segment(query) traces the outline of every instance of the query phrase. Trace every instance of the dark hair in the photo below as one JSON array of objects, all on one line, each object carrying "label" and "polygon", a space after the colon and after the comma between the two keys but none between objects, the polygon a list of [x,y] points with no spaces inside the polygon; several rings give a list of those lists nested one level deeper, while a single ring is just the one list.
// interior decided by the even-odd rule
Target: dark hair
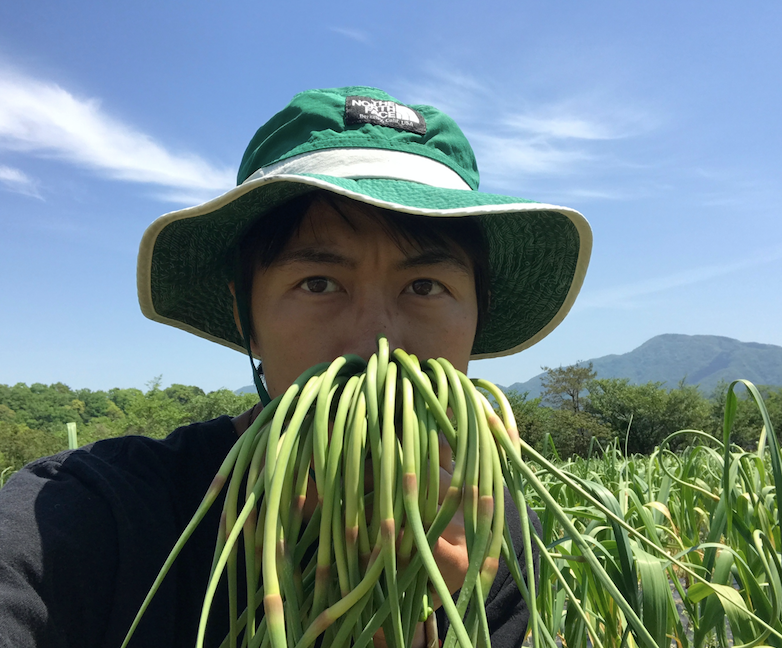
[{"label": "dark hair", "polygon": [[237,283],[242,286],[248,298],[251,293],[253,279],[257,270],[270,267],[299,229],[306,213],[312,204],[319,201],[326,202],[352,226],[352,222],[342,207],[347,202],[361,210],[362,214],[375,219],[400,248],[406,243],[420,250],[433,247],[451,251],[455,248],[465,252],[473,267],[478,312],[476,338],[487,320],[490,290],[488,250],[482,228],[475,217],[431,217],[408,214],[380,208],[336,195],[326,191],[316,190],[302,195],[277,207],[254,221],[241,236],[238,247],[240,279]]}]

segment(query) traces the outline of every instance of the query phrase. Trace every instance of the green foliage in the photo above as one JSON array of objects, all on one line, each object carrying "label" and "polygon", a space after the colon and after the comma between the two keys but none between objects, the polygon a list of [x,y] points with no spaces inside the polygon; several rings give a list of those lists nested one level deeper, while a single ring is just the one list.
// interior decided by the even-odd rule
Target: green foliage
[{"label": "green foliage", "polygon": [[126,413],[127,419],[127,433],[158,438],[163,438],[173,430],[187,422],[187,413],[177,399],[169,398],[157,385],[153,385],[151,389],[143,396],[130,399],[127,405]]},{"label": "green foliage", "polygon": [[0,385],[0,404],[4,405],[14,413],[13,418],[15,423],[37,429],[54,432],[55,430],[64,428],[65,423],[81,417],[78,410],[81,407],[73,402],[79,398],[66,385],[59,383],[48,386],[38,383],[28,386],[21,382],[11,387],[4,385]]},{"label": "green foliage", "polygon": [[[545,369],[547,373],[542,379],[544,390],[540,398],[529,399],[529,392],[509,392],[508,398],[517,420],[521,437],[541,451],[545,443],[552,443],[563,459],[576,456],[586,457],[596,442],[602,449],[614,440],[630,455],[635,453],[650,454],[668,434],[683,429],[697,429],[721,438],[727,383],[721,383],[709,399],[697,387],[680,382],[676,388],[667,390],[660,381],[636,385],[628,379],[599,378],[590,364]],[[762,425],[759,411],[751,399],[739,398],[732,436],[733,442],[750,450],[756,446]],[[782,388],[761,388],[772,424],[776,430],[782,430]],[[682,436],[674,440],[671,450],[682,450],[690,441]]]},{"label": "green foliage", "polygon": [[585,457],[589,456],[590,447],[594,445],[595,441],[603,448],[609,443],[612,437],[611,430],[594,417],[584,412],[575,412],[568,410],[552,410],[547,422],[547,430],[561,458],[578,456]]},{"label": "green foliage", "polygon": [[136,389],[112,389],[108,391],[74,390],[61,383],[46,386],[39,383],[28,386],[22,383],[10,386],[0,384],[0,486],[10,474],[32,460],[67,449],[66,423],[76,423],[79,443],[83,445],[102,439],[132,434],[163,438],[180,426],[211,419],[223,415],[234,416],[252,407],[257,401],[257,396],[250,394],[237,395],[225,388],[206,394],[200,387],[175,384],[165,389],[160,388],[160,378],[149,382],[147,392]]},{"label": "green foliage", "polygon": [[202,394],[191,401],[186,408],[191,422],[209,420],[228,413],[236,415],[254,406],[258,401],[258,395],[253,393],[235,394],[226,388],[206,394]]},{"label": "green foliage", "polygon": [[123,412],[127,411],[130,401],[138,397],[143,397],[144,393],[140,390],[133,388],[126,389],[112,388],[108,393],[110,400]]},{"label": "green foliage", "polygon": [[26,464],[42,456],[54,454],[67,448],[67,439],[65,433],[65,425],[60,435],[30,428],[23,424],[0,421],[0,472],[17,470]]},{"label": "green foliage", "polygon": [[541,406],[541,397],[529,399],[529,392],[520,392],[512,390],[505,395],[513,412],[521,438],[534,447],[540,447],[545,434],[548,430],[548,422],[550,418],[550,410]]},{"label": "green foliage", "polygon": [[181,405],[185,406],[192,402],[196,398],[205,396],[205,392],[200,388],[196,386],[190,386],[179,384],[173,384],[163,391],[169,399],[176,401]]},{"label": "green foliage", "polygon": [[[782,388],[760,389],[766,402],[728,394],[727,385],[720,386],[711,401],[688,385],[666,390],[660,382],[633,386],[626,380],[592,378],[588,384],[588,399],[579,391],[579,411],[564,402],[559,409],[542,406],[540,398],[530,399],[528,393],[510,393],[509,399],[522,438],[537,448],[552,437],[564,461],[554,465],[525,445],[523,454],[532,469],[524,475],[524,498],[542,519],[540,580],[534,620],[540,630],[533,638],[536,645],[557,646],[555,638],[565,638],[569,646],[593,646],[620,648],[639,643],[625,635],[628,615],[606,591],[607,584],[616,582],[659,646],[675,645],[686,648],[728,645],[727,627],[735,644],[782,646],[782,567],[779,562],[782,455],[774,435],[761,434],[762,427],[782,431]],[[74,420],[81,442],[127,433],[166,434],[166,427],[223,414],[237,414],[256,402],[251,395],[237,396],[226,390],[205,394],[200,389],[177,385],[164,390],[153,380],[148,390],[73,391],[62,384],[0,386],[0,485],[25,462],[66,448],[65,427],[56,422]],[[612,579],[602,582],[585,558],[584,546],[593,546],[598,559]],[[721,433],[726,401],[735,415],[730,445],[723,445]],[[589,452],[591,441],[609,438],[601,457]],[[682,428],[703,429],[675,436],[667,446],[658,447],[662,438]],[[580,535],[589,540],[582,545],[575,541]],[[541,488],[529,486],[539,478]]]},{"label": "green foliage", "polygon": [[[721,383],[710,398],[704,397],[695,387],[682,385],[670,390],[657,383],[631,385],[628,380],[596,378],[591,364],[547,369],[546,392],[539,398],[530,398],[528,392],[509,392],[508,399],[517,421],[520,435],[532,446],[542,451],[546,443],[553,446],[563,459],[579,456],[587,457],[596,441],[602,449],[615,439],[623,449],[627,435],[627,453],[650,453],[670,432],[687,428],[701,429],[721,439],[727,383]],[[252,407],[258,400],[254,394],[246,393],[238,395],[226,389],[205,393],[200,387],[174,384],[163,390],[157,377],[149,383],[147,390],[114,388],[107,391],[73,390],[63,383],[0,385],[0,473],[15,470],[37,457],[55,453],[67,448],[66,423],[76,422],[79,443],[84,445],[101,439],[133,434],[162,438],[179,426],[211,419],[225,414],[236,415]],[[750,450],[756,446],[762,425],[759,412],[751,399],[739,397],[731,439],[739,445]],[[782,388],[761,388],[772,424],[777,431],[782,430]],[[681,437],[671,449],[680,450],[688,441]]]},{"label": "green foliage", "polygon": [[[550,444],[539,455],[534,448],[521,447],[526,461],[540,466],[529,474],[539,477],[544,487],[526,488],[526,503],[538,512],[542,523],[540,586],[536,606],[538,631],[532,637],[533,645],[551,648],[559,644],[613,648],[640,644],[628,629],[628,615],[619,609],[617,596],[610,596],[576,540],[579,535],[590,538],[586,545],[595,547],[610,577],[640,616],[658,647],[707,648],[717,645],[782,646],[782,567],[779,560],[782,453],[774,433],[782,423],[782,389],[762,389],[765,404],[753,386],[747,385],[752,397],[737,398],[726,384],[714,403],[688,385],[666,390],[660,382],[632,386],[628,380],[594,380],[589,383],[590,406],[579,416],[609,423],[612,439],[601,456],[578,457],[578,447],[557,446],[564,461],[549,462]],[[576,414],[566,409],[551,409],[548,424],[562,430]],[[532,417],[526,393],[512,408]],[[735,422],[729,440],[722,435],[723,417]],[[735,443],[740,438],[749,439],[756,447],[750,453]],[[624,454],[625,435],[629,452],[651,449],[649,454]]]},{"label": "green foliage", "polygon": [[612,435],[610,429],[602,422],[586,412],[589,405],[588,384],[597,376],[590,362],[583,366],[579,364],[555,368],[541,367],[547,372],[541,380],[543,387],[541,398],[535,400],[551,405],[553,409],[542,408],[545,413],[538,417],[542,421],[541,438],[550,438],[560,457],[582,456],[586,457],[596,441],[602,447],[610,441]]},{"label": "green foliage", "polygon": [[[763,424],[759,410],[752,399],[746,397],[746,392],[741,388],[737,405],[737,409],[731,435],[732,441],[746,449],[756,449],[760,430]],[[778,436],[782,430],[782,387],[771,388],[760,386],[759,390],[763,397],[772,425]],[[715,389],[710,399],[710,429],[719,437],[721,433],[728,383],[721,381]]]},{"label": "green foliage", "polygon": [[611,430],[612,434],[622,440],[626,439],[626,452],[630,454],[639,453],[648,454],[667,436],[678,430],[685,429],[709,429],[709,404],[695,386],[681,384],[675,389],[667,390],[659,383],[650,382],[644,385],[631,385],[628,379],[595,379],[589,382],[590,400],[587,413]]}]

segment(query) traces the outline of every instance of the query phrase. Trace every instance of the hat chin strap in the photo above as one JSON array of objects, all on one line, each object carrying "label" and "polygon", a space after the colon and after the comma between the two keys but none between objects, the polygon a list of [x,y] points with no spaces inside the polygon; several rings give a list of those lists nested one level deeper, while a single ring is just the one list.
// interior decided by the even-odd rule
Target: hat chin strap
[{"label": "hat chin strap", "polygon": [[260,401],[265,408],[272,400],[263,382],[260,370],[255,364],[251,347],[251,330],[250,303],[247,291],[244,285],[239,256],[236,255],[234,271],[234,289],[238,316],[244,345],[251,364],[254,382]]},{"label": "hat chin strap", "polygon": [[291,157],[261,168],[248,177],[242,184],[262,178],[285,174],[311,174],[354,179],[369,179],[374,178],[399,180],[424,184],[447,189],[471,190],[471,188],[459,174],[446,165],[431,158],[402,151],[370,148],[331,148],[304,153]]}]

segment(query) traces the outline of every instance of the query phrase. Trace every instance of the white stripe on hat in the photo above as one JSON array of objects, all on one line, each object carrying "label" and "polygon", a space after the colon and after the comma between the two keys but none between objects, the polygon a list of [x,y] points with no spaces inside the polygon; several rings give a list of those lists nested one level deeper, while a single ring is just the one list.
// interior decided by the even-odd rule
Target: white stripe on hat
[{"label": "white stripe on hat", "polygon": [[283,174],[315,174],[354,179],[365,178],[381,178],[408,181],[448,189],[470,190],[469,185],[454,171],[446,165],[431,158],[401,151],[367,148],[331,148],[304,153],[261,168],[248,177],[242,184],[261,178]]}]

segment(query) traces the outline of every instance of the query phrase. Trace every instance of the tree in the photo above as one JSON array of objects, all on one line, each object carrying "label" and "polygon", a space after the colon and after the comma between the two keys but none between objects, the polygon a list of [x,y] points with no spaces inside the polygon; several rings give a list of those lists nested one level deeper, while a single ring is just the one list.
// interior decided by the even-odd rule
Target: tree
[{"label": "tree", "polygon": [[126,407],[127,425],[127,433],[159,438],[163,438],[169,434],[175,429],[190,422],[185,410],[178,401],[167,397],[157,384],[152,384],[151,388],[144,394],[130,399]]},{"label": "tree", "polygon": [[29,386],[23,383],[19,383],[11,387],[4,385],[0,389],[0,402],[14,412],[14,422],[38,430],[53,432],[63,429],[64,424],[74,420],[75,413],[68,408],[77,397],[67,386],[61,383],[50,385],[35,383]]},{"label": "tree", "polygon": [[15,416],[15,412],[5,404],[0,404],[0,421],[9,422],[14,422]]},{"label": "tree", "polygon": [[191,422],[210,420],[222,415],[235,416],[254,406],[258,401],[258,395],[254,393],[237,394],[227,389],[222,389],[195,397],[187,404],[186,411]]},{"label": "tree", "polygon": [[[763,420],[757,405],[743,386],[739,386],[735,391],[738,398],[737,409],[731,433],[731,441],[747,449],[755,449],[758,441],[763,424]],[[720,381],[710,397],[710,431],[719,439],[723,439],[723,424],[728,382]],[[782,435],[782,387],[776,387],[758,386],[770,418],[772,426],[779,439]]]},{"label": "tree", "polygon": [[202,389],[196,386],[190,386],[179,384],[173,384],[162,392],[169,398],[175,400],[182,406],[186,406],[199,397],[203,397],[205,393]]},{"label": "tree", "polygon": [[[661,382],[650,382],[643,385],[633,385],[626,379],[595,379],[589,382],[590,401],[587,412],[613,431],[614,435],[626,440],[628,454],[639,453],[649,454],[666,436],[683,429],[707,429],[709,422],[709,403],[695,386],[681,383],[676,389],[666,390]],[[673,450],[688,443],[687,438],[680,438],[673,446]]]},{"label": "tree", "polygon": [[111,401],[107,392],[103,391],[92,391],[88,389],[80,389],[75,392],[77,399],[84,403],[84,408],[82,414],[83,422],[87,423],[93,419],[108,416],[110,412],[116,409],[116,404]]},{"label": "tree", "polygon": [[548,403],[555,409],[567,410],[576,413],[583,411],[585,398],[580,395],[587,390],[587,383],[596,377],[596,373],[591,362],[585,365],[578,363],[564,367],[561,366],[557,368],[541,367],[546,373],[541,380],[543,390],[541,395],[544,402]]},{"label": "tree", "polygon": [[113,388],[108,391],[108,396],[113,403],[123,412],[127,414],[129,404],[139,397],[143,397],[143,393],[141,390],[134,388],[123,389],[117,388]]},{"label": "tree", "polygon": [[9,467],[13,470],[17,470],[27,463],[43,456],[54,454],[67,448],[64,429],[61,434],[56,435],[48,432],[29,428],[26,425],[0,421],[0,454],[3,462],[0,466],[0,473]]},{"label": "tree", "polygon": [[547,421],[550,412],[547,408],[541,407],[541,397],[529,399],[529,391],[519,392],[511,389],[506,395],[515,418],[520,437],[534,447],[540,448],[544,435],[547,429]]},{"label": "tree", "polygon": [[0,473],[7,476],[0,479],[0,486],[10,472],[35,459],[67,449],[66,422],[77,423],[79,444],[83,445],[102,439],[130,434],[138,434],[160,438],[166,436],[179,426],[214,418],[221,415],[237,415],[256,404],[259,396],[252,394],[235,394],[226,388],[206,394],[198,387],[175,384],[162,390],[159,377],[149,382],[147,393],[137,389],[112,389],[107,392],[82,389],[74,391],[62,383],[47,385],[36,383],[30,386],[20,383],[13,386],[0,385]]},{"label": "tree", "polygon": [[590,403],[587,394],[589,382],[597,376],[591,362],[584,365],[576,364],[557,368],[541,367],[547,373],[541,380],[543,388],[541,399],[553,408],[546,420],[545,431],[549,432],[560,457],[565,458],[575,455],[585,456],[588,451],[592,438],[597,438],[603,446],[612,436],[609,428],[586,413],[585,408]]},{"label": "tree", "polygon": [[546,421],[545,431],[549,432],[560,458],[565,459],[575,456],[587,457],[592,439],[595,438],[604,449],[613,436],[612,431],[592,416],[584,412],[575,412],[565,409],[559,410],[549,410],[550,414]]}]

